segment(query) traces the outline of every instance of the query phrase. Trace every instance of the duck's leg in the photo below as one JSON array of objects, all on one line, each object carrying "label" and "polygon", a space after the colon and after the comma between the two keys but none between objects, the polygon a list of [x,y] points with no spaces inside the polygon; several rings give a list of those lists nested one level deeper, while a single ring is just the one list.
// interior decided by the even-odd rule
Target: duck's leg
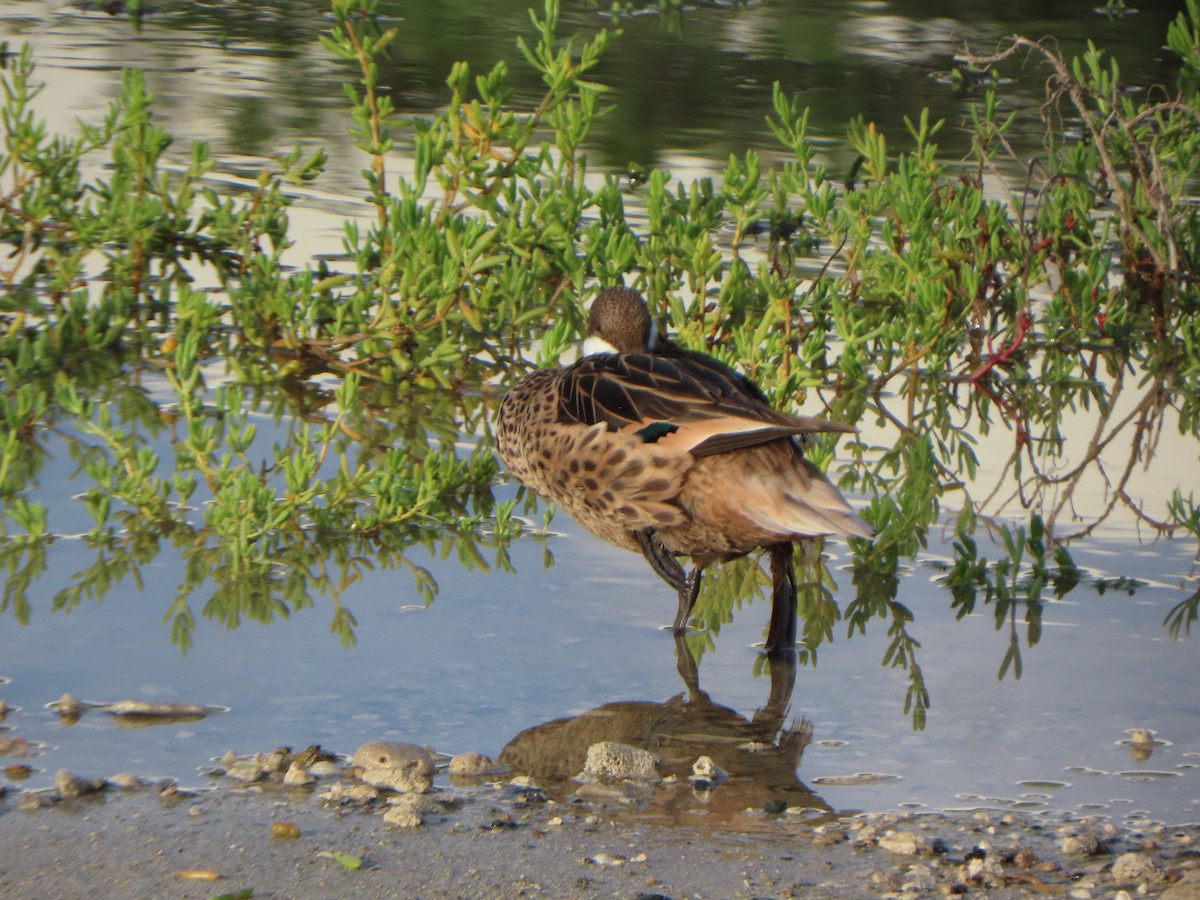
[{"label": "duck's leg", "polygon": [[643,554],[655,572],[672,587],[682,593],[685,589],[687,577],[683,568],[657,537],[652,528],[647,528],[634,533]]},{"label": "duck's leg", "polygon": [[796,604],[797,600],[793,555],[793,546],[791,542],[783,542],[769,546],[773,587],[772,592],[772,610],[765,650],[770,657],[782,657],[794,654],[797,628]]},{"label": "duck's leg", "polygon": [[635,532],[635,536],[645,557],[655,572],[678,592],[679,603],[673,629],[677,633],[683,632],[698,596],[702,573],[702,568],[694,568],[691,573],[686,572],[675,557],[665,547],[655,534],[653,529],[645,529]]},{"label": "duck's leg", "polygon": [[686,576],[685,585],[679,592],[679,603],[673,629],[676,634],[681,634],[686,630],[687,622],[698,597],[703,569],[696,567]]}]

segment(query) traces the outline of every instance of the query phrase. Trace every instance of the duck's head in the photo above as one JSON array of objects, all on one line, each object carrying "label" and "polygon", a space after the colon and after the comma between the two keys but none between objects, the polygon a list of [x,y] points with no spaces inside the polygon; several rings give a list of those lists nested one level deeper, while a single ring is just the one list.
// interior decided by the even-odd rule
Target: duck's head
[{"label": "duck's head", "polygon": [[589,312],[587,333],[584,344],[585,356],[600,353],[631,353],[644,352],[653,347],[657,340],[657,332],[642,296],[631,288],[613,287],[601,291],[594,301]]}]

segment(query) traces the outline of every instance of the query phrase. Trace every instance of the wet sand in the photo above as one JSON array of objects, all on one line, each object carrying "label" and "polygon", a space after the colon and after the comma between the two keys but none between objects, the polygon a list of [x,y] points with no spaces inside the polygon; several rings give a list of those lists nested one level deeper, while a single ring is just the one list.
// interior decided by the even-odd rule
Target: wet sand
[{"label": "wet sand", "polygon": [[[12,792],[0,805],[0,896],[5,898],[218,897],[249,890],[259,898],[510,898],[524,897],[723,898],[984,896],[1001,898],[1044,894],[1077,897],[1161,896],[1170,900],[1200,899],[1200,826],[1170,828],[1150,823],[1141,831],[1121,830],[1100,820],[1055,821],[1005,812],[808,818],[753,810],[714,823],[700,810],[691,824],[660,824],[635,811],[575,802],[527,803],[520,794],[488,786],[453,791],[452,806],[413,829],[386,824],[378,807],[327,805],[310,788],[222,788],[190,796],[160,796],[155,789],[114,790],[37,807],[31,796]],[[290,821],[300,829],[299,838],[272,836],[272,822]],[[362,867],[352,870],[323,854],[338,852],[362,858]],[[202,873],[216,880],[190,880],[183,872]]]}]

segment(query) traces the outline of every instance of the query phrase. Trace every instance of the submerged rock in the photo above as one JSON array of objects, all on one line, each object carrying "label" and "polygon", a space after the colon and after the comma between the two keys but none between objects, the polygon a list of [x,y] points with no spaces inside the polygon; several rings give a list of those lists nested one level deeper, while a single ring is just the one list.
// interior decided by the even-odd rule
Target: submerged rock
[{"label": "submerged rock", "polygon": [[645,781],[626,780],[615,784],[600,782],[587,782],[579,786],[573,795],[583,800],[594,803],[612,803],[623,804],[635,801],[645,802],[651,798],[653,788]]},{"label": "submerged rock", "polygon": [[471,751],[452,756],[449,764],[448,773],[452,776],[475,776],[498,775],[507,773],[509,769],[505,766],[497,763],[489,757],[479,752]]},{"label": "submerged rock", "polygon": [[131,700],[121,700],[108,705],[106,711],[115,716],[130,716],[176,718],[202,718],[221,710],[215,707],[188,703],[166,703]]},{"label": "submerged rock", "polygon": [[653,753],[630,745],[607,741],[592,744],[588,749],[583,773],[592,776],[649,780],[659,779],[657,768],[660,758]]},{"label": "submerged rock", "polygon": [[410,770],[417,774],[427,776],[434,772],[434,763],[432,755],[426,748],[411,743],[374,741],[361,745],[353,756],[353,763],[366,769],[391,769]]}]

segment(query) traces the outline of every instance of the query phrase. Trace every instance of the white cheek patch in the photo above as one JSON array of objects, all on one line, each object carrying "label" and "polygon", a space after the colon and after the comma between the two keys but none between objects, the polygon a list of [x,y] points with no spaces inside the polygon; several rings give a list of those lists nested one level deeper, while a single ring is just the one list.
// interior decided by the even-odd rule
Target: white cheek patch
[{"label": "white cheek patch", "polygon": [[618,352],[614,346],[602,338],[596,335],[590,335],[585,340],[583,344],[583,356],[590,356],[600,354],[614,354]]}]

